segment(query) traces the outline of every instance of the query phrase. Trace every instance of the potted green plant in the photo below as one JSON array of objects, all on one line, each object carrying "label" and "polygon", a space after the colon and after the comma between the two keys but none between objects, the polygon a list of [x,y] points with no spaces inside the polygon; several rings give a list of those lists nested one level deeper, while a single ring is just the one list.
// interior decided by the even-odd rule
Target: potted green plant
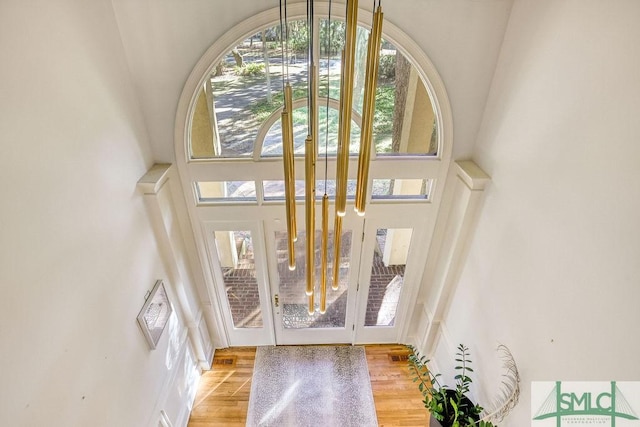
[{"label": "potted green plant", "polygon": [[428,359],[417,352],[414,347],[409,346],[411,353],[409,357],[409,368],[415,374],[414,381],[418,383],[418,387],[424,397],[424,404],[434,418],[444,427],[496,427],[491,422],[480,420],[480,415],[483,410],[481,406],[472,402],[467,396],[472,380],[469,375],[472,371],[469,349],[461,343],[456,353],[456,363],[455,388],[450,388],[440,383],[440,374],[433,374],[427,367]]}]

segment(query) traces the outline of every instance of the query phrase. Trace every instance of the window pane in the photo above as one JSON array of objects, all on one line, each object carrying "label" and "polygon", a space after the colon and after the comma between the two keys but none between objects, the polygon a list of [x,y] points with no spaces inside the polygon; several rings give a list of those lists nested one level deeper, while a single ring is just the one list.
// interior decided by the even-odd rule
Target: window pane
[{"label": "window pane", "polygon": [[428,200],[431,184],[431,180],[417,179],[373,179],[372,199],[377,200],[404,200],[408,199],[421,200]]},{"label": "window pane", "polygon": [[396,48],[393,44],[383,40],[380,55],[373,132],[377,155],[437,155],[437,129],[435,125],[435,117],[430,97],[415,67]]},{"label": "window pane", "polygon": [[[264,180],[263,183],[264,201],[281,201],[285,200],[285,187],[284,180]],[[295,180],[295,194],[297,200],[303,200],[305,193],[305,182],[302,180]]]},{"label": "window pane", "polygon": [[369,290],[365,319],[365,326],[394,326],[397,308],[402,290],[404,274],[411,241],[412,229],[378,229],[376,235],[376,246],[374,251]]},{"label": "window pane", "polygon": [[[305,151],[305,140],[308,134],[307,121],[307,106],[299,108],[293,110],[294,154],[299,155],[304,155]],[[272,156],[283,156],[282,143],[282,131],[280,118],[278,117],[269,130],[264,138],[261,152],[261,156],[265,157]]]},{"label": "window pane", "polygon": [[[331,155],[336,155],[337,149],[337,139],[339,116],[338,110],[330,106],[329,109],[329,123],[327,124],[327,110],[323,100],[319,100],[319,110],[318,115],[319,119],[319,130],[318,152],[324,156],[326,145],[326,151]],[[294,131],[294,151],[296,155],[304,155],[305,151],[305,140],[308,134],[307,119],[307,106],[294,109],[293,119]],[[264,139],[261,152],[261,156],[265,157],[274,156],[282,156],[282,136],[281,121],[279,117],[269,129]],[[356,121],[352,119],[351,130],[350,153],[355,154],[359,153],[360,127]],[[329,126],[329,134],[327,135],[327,125]]]},{"label": "window pane", "polygon": [[[191,152],[193,158],[248,157],[252,156],[258,130],[267,117],[282,105],[282,62],[280,36],[280,26],[276,25],[257,32],[241,42],[227,53],[216,66],[210,78],[211,89],[208,93],[205,87],[197,100],[191,127]],[[291,53],[289,59],[288,72],[294,88],[295,97],[306,98],[306,86],[304,82],[307,71],[306,60],[303,54],[307,47],[301,43],[306,39],[306,20],[289,22],[289,46]]]},{"label": "window pane", "polygon": [[214,231],[218,259],[221,267],[226,293],[227,302],[229,306],[234,326],[238,328],[259,328],[263,326],[259,292],[256,276],[252,239],[250,231]]},{"label": "window pane", "polygon": [[[263,180],[264,201],[280,201],[285,200],[284,189],[284,180]],[[296,194],[296,199],[300,200],[304,199],[305,186],[302,180],[295,180]],[[353,199],[355,196],[356,184],[356,180],[347,180],[347,198]],[[316,199],[322,199],[325,189],[324,184],[324,180],[316,180]],[[335,180],[327,180],[327,194],[331,199],[335,198]]]},{"label": "window pane", "polygon": [[196,182],[196,188],[199,202],[203,202],[238,201],[256,201],[255,181],[212,181],[210,182]]},{"label": "window pane", "polygon": [[[340,93],[341,53],[345,39],[345,24],[342,20],[332,19],[330,27],[328,19],[322,19],[320,27],[320,50],[319,73],[321,76],[319,83],[319,98],[326,99],[327,93],[327,81],[329,81],[330,87],[330,96],[335,99],[339,99]],[[329,57],[329,61],[330,69],[327,71],[327,57]],[[329,77],[326,76],[329,70]]]}]

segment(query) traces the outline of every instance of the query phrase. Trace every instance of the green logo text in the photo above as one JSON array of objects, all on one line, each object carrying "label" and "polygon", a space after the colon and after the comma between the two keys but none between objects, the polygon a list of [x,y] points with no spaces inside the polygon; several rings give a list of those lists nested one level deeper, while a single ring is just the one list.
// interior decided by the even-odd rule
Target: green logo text
[{"label": "green logo text", "polygon": [[610,426],[615,427],[616,418],[622,418],[630,420],[638,420],[637,416],[617,386],[615,381],[610,382],[610,389],[599,393],[589,392],[563,392],[561,388],[562,383],[558,381],[532,420],[541,420],[551,418],[556,418],[556,423],[557,427],[561,427],[561,421],[563,417],[572,417],[585,419],[589,417],[606,417],[610,418]]}]

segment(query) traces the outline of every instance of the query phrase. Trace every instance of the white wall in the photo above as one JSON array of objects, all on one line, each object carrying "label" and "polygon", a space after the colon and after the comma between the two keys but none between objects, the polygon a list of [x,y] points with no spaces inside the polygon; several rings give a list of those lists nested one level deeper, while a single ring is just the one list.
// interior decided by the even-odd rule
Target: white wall
[{"label": "white wall", "polygon": [[486,393],[493,393],[491,381],[495,380],[494,349],[499,342],[511,347],[523,377],[521,402],[504,426],[524,426],[530,423],[530,381],[535,380],[640,380],[640,368],[638,364],[640,312],[637,305],[640,300],[640,185],[640,122],[637,117],[640,110],[640,28],[637,24],[640,3],[634,0],[515,0],[474,155],[476,161],[492,178],[475,234],[445,325],[452,347],[461,341],[471,346]]},{"label": "white wall", "polygon": [[151,352],[135,321],[147,290],[165,275],[141,195],[136,192],[136,181],[146,172],[152,161],[146,129],[136,102],[111,3],[107,0],[83,0],[29,1],[12,0],[0,2],[0,147],[0,201],[0,424],[8,426],[146,426],[170,376],[168,364],[175,358],[183,325],[179,317],[172,320],[157,349]]},{"label": "white wall", "polygon": [[[178,100],[189,74],[200,58],[210,46],[236,24],[260,12],[278,7],[278,0],[184,0],[112,0],[128,60],[149,129],[153,152],[157,161],[173,162],[175,158],[173,144],[174,124]],[[455,156],[466,157],[470,155],[479,125],[509,13],[512,0],[430,0],[383,1],[385,18],[403,30],[418,44],[434,63],[446,85],[454,116]],[[344,10],[344,1],[334,1],[335,10]],[[359,1],[360,8],[370,9],[373,2]],[[290,0],[289,4],[300,1]]]}]

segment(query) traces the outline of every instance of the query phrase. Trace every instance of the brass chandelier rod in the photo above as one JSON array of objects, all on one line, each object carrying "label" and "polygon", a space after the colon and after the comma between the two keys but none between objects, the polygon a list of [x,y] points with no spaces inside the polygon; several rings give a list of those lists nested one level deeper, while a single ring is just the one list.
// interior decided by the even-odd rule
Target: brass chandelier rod
[{"label": "brass chandelier rod", "polygon": [[367,61],[365,75],[365,90],[363,104],[363,111],[357,181],[354,209],[359,216],[365,216],[365,206],[367,195],[367,189],[370,159],[372,146],[373,124],[375,108],[375,98],[377,83],[379,57],[382,35],[383,14],[380,2],[373,16],[372,29],[368,41],[368,46]]},{"label": "brass chandelier rod", "polygon": [[325,193],[322,199],[322,231],[321,254],[321,269],[320,292],[320,313],[326,313],[327,277],[328,244],[328,227],[329,205],[329,198],[325,191]]},{"label": "brass chandelier rod", "polygon": [[344,216],[346,212],[347,184],[352,112],[353,104],[353,95],[356,39],[357,20],[358,0],[347,0],[346,5],[347,10],[346,15],[345,42],[343,54],[340,99],[341,97],[341,107],[339,119],[338,152],[337,162],[338,166],[337,177],[336,214],[340,216]]},{"label": "brass chandelier rod", "polygon": [[[358,0],[346,0],[345,42],[341,54],[340,87],[340,106],[338,118],[334,227],[333,232],[333,274],[331,288],[335,290],[339,289],[343,218],[346,213],[347,190],[353,102]],[[315,311],[316,294],[315,271],[315,235],[316,165],[318,150],[319,119],[317,98],[318,94],[318,70],[314,53],[315,37],[314,0],[307,0],[307,41],[308,45],[307,82],[307,135],[304,149],[305,177],[305,252],[306,266],[305,275],[306,281],[305,292],[308,297],[308,311],[311,316]],[[373,135],[372,127],[374,117],[378,67],[381,43],[383,17],[380,0],[374,0],[374,13],[367,49],[360,150],[358,165],[356,194],[354,208],[358,215],[364,215]],[[284,103],[281,118],[285,184],[285,200],[287,220],[289,265],[290,270],[295,270],[295,243],[297,235],[295,192],[294,143],[292,87],[289,80],[288,63],[288,30],[286,10],[286,0],[280,0],[280,15]],[[329,250],[329,198],[327,193],[329,111],[330,85],[331,0],[329,0],[329,15],[327,37],[327,84],[324,194],[322,198],[320,297],[319,311],[326,312]]]},{"label": "brass chandelier rod", "polygon": [[334,230],[334,248],[332,289],[337,290],[339,286],[342,222],[342,218],[346,213],[347,184],[352,111],[353,101],[353,88],[355,61],[355,54],[358,0],[347,0],[346,9],[345,44],[342,52],[341,67],[340,102],[337,161]]},{"label": "brass chandelier rod", "polygon": [[289,81],[288,62],[288,28],[286,12],[286,1],[280,0],[281,56],[284,106],[281,115],[281,121],[284,171],[285,183],[285,200],[287,224],[288,264],[290,270],[295,270],[296,266],[295,253],[295,243],[297,236],[295,193],[294,143],[293,138],[293,122],[292,89]]}]

